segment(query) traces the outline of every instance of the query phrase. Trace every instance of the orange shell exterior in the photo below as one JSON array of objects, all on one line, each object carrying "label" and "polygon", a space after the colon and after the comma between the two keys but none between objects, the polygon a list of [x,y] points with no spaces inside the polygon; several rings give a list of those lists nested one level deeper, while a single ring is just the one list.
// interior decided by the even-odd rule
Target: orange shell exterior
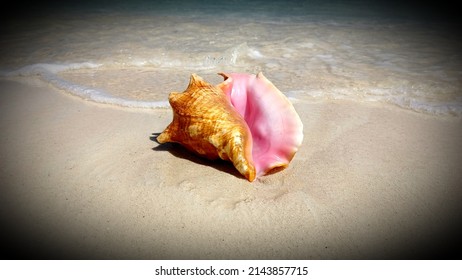
[{"label": "orange shell exterior", "polygon": [[232,106],[228,98],[221,89],[206,82],[199,76],[192,74],[190,82],[187,89],[182,93],[173,92],[169,95],[169,99],[173,112],[173,120],[169,125],[157,138],[159,143],[176,142],[181,144],[191,151],[209,159],[217,159],[230,160],[239,172],[250,181],[255,180],[256,174],[252,159],[252,139],[250,131],[245,121]]}]

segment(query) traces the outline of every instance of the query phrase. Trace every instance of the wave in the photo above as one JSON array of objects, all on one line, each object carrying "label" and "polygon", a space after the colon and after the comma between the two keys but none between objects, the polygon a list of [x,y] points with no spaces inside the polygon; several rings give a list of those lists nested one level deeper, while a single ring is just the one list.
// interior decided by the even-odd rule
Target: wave
[{"label": "wave", "polygon": [[442,116],[462,116],[462,97],[450,101],[434,100],[428,98],[408,96],[405,94],[392,95],[388,94],[381,95],[379,96],[374,94],[374,89],[367,93],[355,95],[350,94],[344,89],[336,88],[338,89],[331,89],[329,93],[324,92],[317,90],[293,90],[285,93],[289,98],[291,100],[296,101],[305,100],[307,97],[314,100],[340,100],[355,101],[375,103],[379,102],[393,105],[405,110],[410,110],[419,113]]},{"label": "wave", "polygon": [[98,68],[103,65],[87,62],[84,63],[60,64],[40,64],[30,65],[14,71],[7,73],[6,77],[23,77],[38,76],[44,81],[59,89],[86,100],[92,101],[98,103],[121,106],[123,107],[148,109],[161,108],[170,108],[168,101],[143,101],[127,99],[120,97],[116,97],[100,89],[90,87],[83,85],[73,83],[58,76],[58,73],[66,70],[87,69]]},{"label": "wave", "polygon": [[136,59],[129,62],[125,61],[121,64],[116,62],[94,63],[90,62],[62,64],[52,64],[42,63],[29,65],[14,71],[0,73],[0,76],[9,77],[38,77],[43,81],[57,88],[80,98],[98,103],[113,105],[132,108],[154,109],[163,108],[170,108],[170,104],[167,100],[153,101],[148,101],[136,100],[115,96],[101,89],[91,87],[80,84],[74,83],[59,76],[60,72],[84,69],[111,68],[119,69],[126,66],[142,67],[156,67],[170,71],[180,67],[183,69],[191,69],[191,71],[204,70],[210,70],[219,67],[232,67],[238,64],[245,65],[245,62],[241,61],[247,58],[256,59],[262,57],[260,52],[251,48],[245,42],[230,48],[220,53],[211,53],[200,55],[194,58],[184,61],[165,56],[161,58],[143,59]]}]

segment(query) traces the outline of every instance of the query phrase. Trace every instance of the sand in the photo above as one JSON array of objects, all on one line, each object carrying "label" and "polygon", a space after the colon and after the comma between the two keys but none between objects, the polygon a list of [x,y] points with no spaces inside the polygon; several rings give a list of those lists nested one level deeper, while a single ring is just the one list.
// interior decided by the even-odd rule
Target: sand
[{"label": "sand", "polygon": [[390,105],[340,101],[294,103],[304,123],[304,142],[289,167],[281,172],[261,178],[253,183],[246,182],[227,162],[209,162],[192,155],[177,145],[159,145],[151,135],[162,131],[171,121],[171,110],[129,109],[87,102],[39,83],[34,85],[4,80],[0,82],[0,159],[2,250],[3,258],[168,259],[323,259],[460,258],[459,224],[462,219],[462,119],[454,117],[440,117],[411,112]]}]

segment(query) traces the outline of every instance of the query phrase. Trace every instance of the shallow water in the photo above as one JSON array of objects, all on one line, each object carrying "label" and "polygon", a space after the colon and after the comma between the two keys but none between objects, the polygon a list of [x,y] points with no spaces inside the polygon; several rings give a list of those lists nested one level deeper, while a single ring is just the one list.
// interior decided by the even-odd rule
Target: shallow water
[{"label": "shallow water", "polygon": [[167,1],[155,5],[148,1],[137,1],[130,4],[121,2],[108,6],[101,0],[90,5],[56,6],[50,11],[23,15],[9,20],[1,38],[5,51],[0,55],[2,76],[26,78],[37,77],[65,91],[92,101],[132,107],[168,107],[167,98],[170,91],[184,91],[191,73],[196,73],[213,83],[221,82],[217,72],[263,72],[281,91],[295,101],[314,101],[330,99],[344,99],[362,102],[383,102],[424,113],[462,116],[462,56],[458,50],[462,49],[454,25],[448,25],[446,21],[409,16],[405,10],[394,10],[393,4],[371,6],[365,1],[323,3],[316,1],[286,3],[282,1],[232,1],[225,4],[213,3],[200,4],[196,1],[184,1],[178,4]]}]

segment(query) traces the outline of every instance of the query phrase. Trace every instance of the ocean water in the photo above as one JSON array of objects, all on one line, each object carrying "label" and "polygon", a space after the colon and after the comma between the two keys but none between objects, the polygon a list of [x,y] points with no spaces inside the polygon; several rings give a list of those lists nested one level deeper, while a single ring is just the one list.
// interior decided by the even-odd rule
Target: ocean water
[{"label": "ocean water", "polygon": [[438,7],[424,7],[414,3],[386,1],[232,1],[106,1],[70,2],[24,2],[2,21],[1,32],[0,77],[23,80],[38,79],[70,94],[79,96],[88,101],[143,108],[168,108],[167,95],[172,91],[183,91],[186,87],[191,73],[196,73],[213,83],[219,83],[221,79],[217,72],[262,72],[285,94],[295,102],[313,102],[338,99],[360,102],[385,103],[426,114],[462,116],[462,44],[459,38],[461,27],[453,15]]}]

